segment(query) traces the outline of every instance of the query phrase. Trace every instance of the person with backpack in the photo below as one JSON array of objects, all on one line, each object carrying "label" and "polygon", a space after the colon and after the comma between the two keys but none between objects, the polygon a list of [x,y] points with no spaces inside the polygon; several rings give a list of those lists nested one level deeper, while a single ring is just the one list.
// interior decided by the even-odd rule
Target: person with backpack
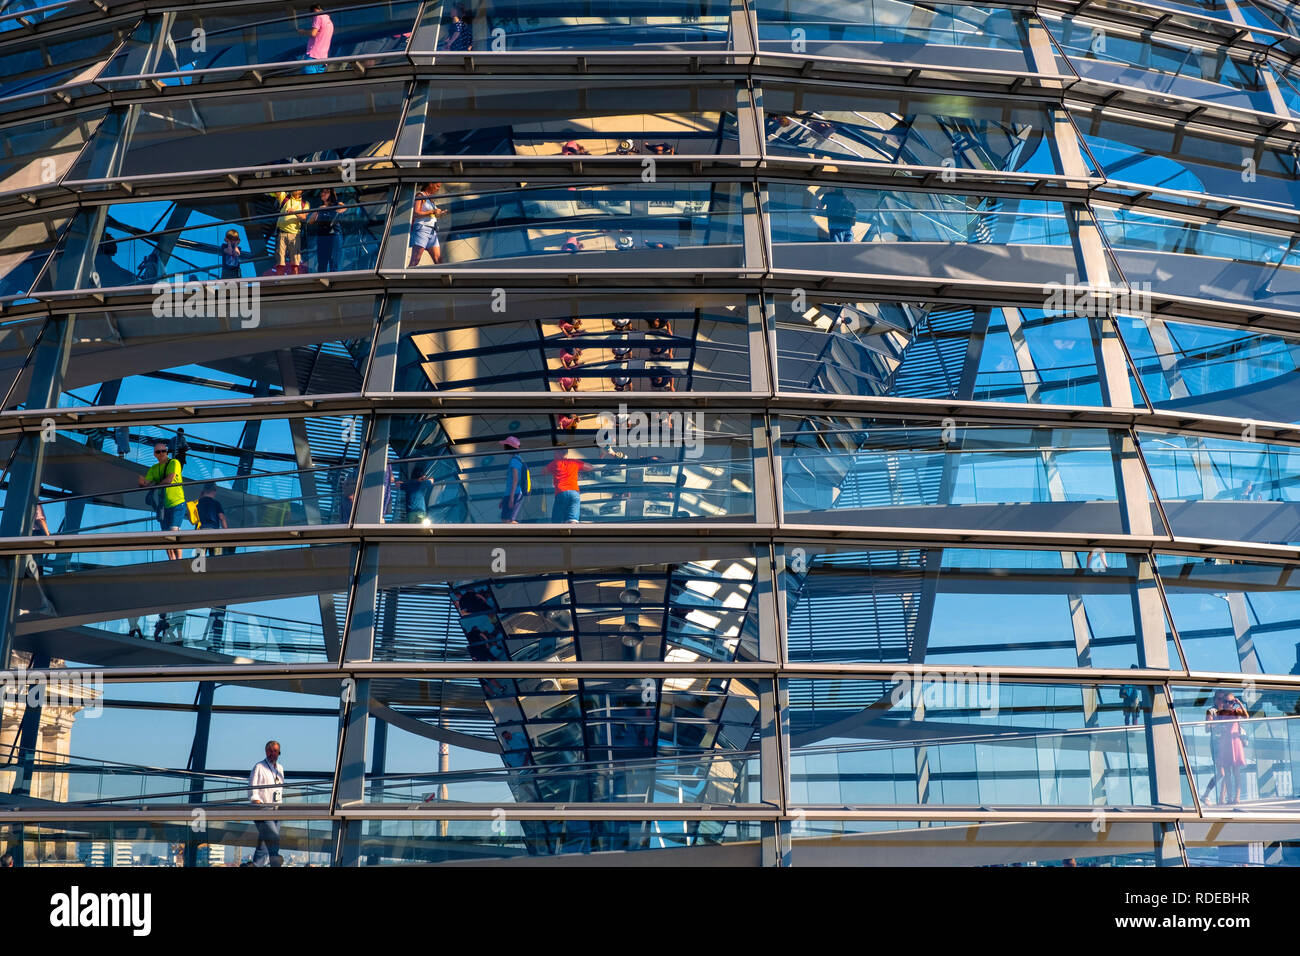
[{"label": "person with backpack", "polygon": [[502,446],[515,452],[507,463],[506,492],[501,501],[501,521],[513,524],[518,523],[518,517],[525,497],[532,493],[531,475],[518,452],[521,442],[516,436],[510,436],[502,441]]},{"label": "person with backpack", "polygon": [[303,224],[307,217],[309,205],[303,198],[303,192],[299,189],[289,193],[281,192],[275,194],[278,204],[279,217],[276,222],[277,236],[276,248],[277,260],[275,274],[288,274],[299,273],[303,271],[301,259],[301,236]]},{"label": "person with backpack", "polygon": [[[156,516],[162,531],[179,531],[185,503],[185,493],[183,488],[182,465],[178,459],[171,457],[168,442],[159,439],[154,446],[154,456],[159,459],[138,481],[139,486],[153,488],[150,494],[150,500],[155,502]],[[166,553],[169,559],[176,560],[181,559],[181,549],[168,548]]]},{"label": "person with backpack", "polygon": [[344,208],[333,187],[325,187],[319,191],[319,205],[311,214],[307,221],[309,226],[313,227],[315,232],[316,258],[316,271],[320,273],[338,271],[340,250],[340,224],[337,219]]},{"label": "person with backpack", "polygon": [[840,243],[853,242],[853,229],[856,223],[857,208],[841,189],[834,189],[827,192],[821,202],[821,208],[826,213],[830,238],[833,242]]},{"label": "person with backpack", "polygon": [[[224,509],[216,496],[217,484],[210,481],[205,483],[198,499],[194,502],[187,502],[187,508],[191,509],[191,520],[195,525],[196,530],[227,529],[228,524]],[[208,554],[220,556],[223,552],[223,548],[208,549]]]}]

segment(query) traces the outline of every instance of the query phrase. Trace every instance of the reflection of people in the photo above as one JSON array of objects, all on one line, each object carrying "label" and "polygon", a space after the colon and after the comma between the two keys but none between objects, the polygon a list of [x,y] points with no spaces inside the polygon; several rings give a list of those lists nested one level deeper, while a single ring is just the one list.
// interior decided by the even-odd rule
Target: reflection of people
[{"label": "reflection of people", "polygon": [[1202,797],[1202,803],[1206,800],[1215,783],[1219,784],[1219,804],[1239,803],[1241,795],[1241,770],[1246,763],[1243,731],[1238,719],[1250,716],[1244,706],[1235,695],[1224,689],[1214,691],[1213,706],[1207,709],[1206,718],[1210,725],[1211,749],[1215,772]]},{"label": "reflection of people", "polygon": [[[256,764],[250,774],[250,799],[253,804],[277,806],[282,802],[282,789],[284,782],[284,769],[278,761],[281,751],[279,742],[271,739],[265,746],[265,759]],[[256,866],[281,866],[279,851],[280,836],[278,820],[257,820],[256,825],[259,840],[251,865]]]},{"label": "reflection of people", "polygon": [[821,202],[821,208],[826,212],[830,237],[833,242],[841,243],[853,241],[853,228],[856,222],[857,208],[839,188],[828,192]]},{"label": "reflection of people", "polygon": [[574,140],[570,140],[563,144],[561,151],[562,155],[590,155],[588,150],[583,146]]},{"label": "reflection of people", "polygon": [[[1125,684],[1120,687],[1120,694],[1125,726],[1135,726],[1140,723],[1142,707],[1142,690],[1137,684]],[[1133,664],[1130,669],[1136,669],[1139,665]]]},{"label": "reflection of people", "polygon": [[[309,29],[297,31],[309,37],[306,52],[300,59],[311,61],[320,61],[328,58],[334,27],[331,18],[325,14],[320,4],[312,4],[309,10],[315,14]],[[324,63],[314,62],[304,68],[303,72],[309,74],[324,73],[325,67]]]}]

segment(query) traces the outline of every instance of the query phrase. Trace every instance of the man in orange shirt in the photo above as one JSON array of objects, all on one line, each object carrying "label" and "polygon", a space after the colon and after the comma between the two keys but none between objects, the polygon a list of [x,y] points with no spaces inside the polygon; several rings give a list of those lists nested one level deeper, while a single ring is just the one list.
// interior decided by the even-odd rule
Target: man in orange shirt
[{"label": "man in orange shirt", "polygon": [[555,493],[555,499],[552,510],[551,523],[579,523],[581,501],[578,482],[580,472],[593,470],[592,465],[580,459],[568,458],[568,447],[561,446],[554,449],[553,461],[544,468],[552,476]]}]

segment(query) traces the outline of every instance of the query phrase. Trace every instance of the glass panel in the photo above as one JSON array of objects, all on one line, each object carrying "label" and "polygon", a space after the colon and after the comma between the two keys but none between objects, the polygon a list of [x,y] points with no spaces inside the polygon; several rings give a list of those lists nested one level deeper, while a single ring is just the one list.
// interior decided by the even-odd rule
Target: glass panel
[{"label": "glass panel", "polygon": [[[5,72],[0,78],[0,113],[42,107],[59,102],[49,91],[56,89],[75,100],[99,91],[91,83],[132,26],[117,24],[107,30],[102,22],[92,27],[50,37],[34,37],[8,45],[5,51]],[[0,32],[6,26],[0,21]]]},{"label": "glass panel", "polygon": [[[14,407],[22,396],[23,389],[13,387],[23,374],[29,358],[44,325],[44,318],[16,320],[0,326],[0,396],[9,403],[7,407]],[[11,449],[12,445],[6,441],[1,447],[7,446]]]},{"label": "glass panel", "polygon": [[3,153],[0,157],[0,194],[42,189],[58,182],[76,160],[85,144],[94,134],[104,116],[104,111],[88,111],[80,114],[48,117],[4,129],[3,137]]},{"label": "glass panel", "polygon": [[[386,521],[442,524],[514,522],[533,523],[752,520],[754,513],[753,464],[751,457],[752,422],[749,416],[661,410],[630,412],[619,410],[592,414],[552,415],[403,416],[390,419],[390,471],[384,505]],[[520,446],[518,453],[506,442],[512,437]]]},{"label": "glass panel", "polygon": [[839,299],[774,297],[779,388],[784,391],[845,395],[936,398],[1040,404],[1103,405],[1094,343],[1102,321],[1038,309],[955,305],[947,303],[849,302]]},{"label": "glass panel", "polygon": [[[255,302],[260,311],[260,296],[255,283],[237,283],[224,290],[211,285],[183,288],[180,283],[249,279],[262,275],[372,270],[376,263],[391,200],[391,187],[329,189],[255,194],[220,200],[163,200],[109,205],[101,228],[96,212],[83,212],[42,280],[42,289],[103,288],[149,285],[172,302],[163,305],[163,314],[172,319],[217,314],[216,296],[229,296],[227,309],[251,320]],[[93,272],[79,274],[77,268],[90,245],[95,248]]]},{"label": "glass panel", "polygon": [[1203,671],[1288,674],[1300,671],[1300,580],[1292,582],[1293,567],[1211,558],[1159,554],[1158,567],[1167,597],[1169,608],[1190,669]]},{"label": "glass panel", "polygon": [[[1295,392],[1300,386],[1300,338],[1274,333],[1263,333],[1154,318],[1120,318],[1119,322],[1129,351],[1138,367],[1146,393],[1155,407],[1194,411],[1203,414],[1292,422],[1300,419]],[[1135,404],[1142,404],[1135,384],[1133,389]]]},{"label": "glass panel", "polygon": [[1300,448],[1255,442],[1148,432],[1140,432],[1141,444],[1153,481],[1175,535],[1203,539],[1242,540],[1284,544],[1300,542],[1300,491],[1297,487]]},{"label": "glass panel", "polygon": [[[426,102],[421,153],[427,156],[461,155],[527,157],[737,154],[738,150],[737,116],[739,89],[728,82],[631,83],[614,80],[595,88],[586,80],[523,83],[485,79],[469,84],[440,81],[427,84],[422,91]],[[640,159],[628,162],[640,171]]]},{"label": "glass panel", "polygon": [[144,88],[148,83],[135,77],[176,74],[161,81],[168,86],[228,80],[244,72],[242,67],[313,60],[305,66],[261,71],[265,77],[355,68],[358,58],[366,68],[403,56],[420,3],[410,0],[345,8],[332,6],[321,22],[306,8],[286,18],[284,6],[247,5],[236,7],[207,4],[199,11],[180,10],[166,17],[150,18],[140,25],[100,79],[112,88]]},{"label": "glass panel", "polygon": [[857,91],[763,83],[763,99],[767,151],[770,155],[876,163],[1058,175],[1061,171],[1050,146],[1054,113],[1043,107],[923,94],[894,97],[870,96]]},{"label": "glass panel", "polygon": [[[927,676],[915,682],[903,672],[887,680],[789,679],[792,804],[848,806],[912,804],[1039,807],[1166,806],[1177,794],[1158,795],[1157,760],[1183,769],[1171,732],[1154,758],[1150,736],[1155,720],[1147,710],[1130,726],[1129,707],[1119,686],[1009,684],[993,674]],[[1150,702],[1161,690],[1143,685],[1138,691]],[[1190,789],[1184,781],[1182,805],[1190,804]]]},{"label": "glass panel", "polygon": [[535,866],[539,860],[567,858],[582,854],[613,852],[636,853],[631,861],[646,864],[664,859],[669,865],[680,856],[680,866],[707,865],[708,861],[727,866],[760,866],[760,822],[698,821],[584,821],[580,820],[518,821],[507,819],[503,821],[435,820],[369,820],[362,822],[361,853],[363,865],[462,864],[489,860],[500,866],[516,861]]},{"label": "glass panel", "polygon": [[994,867],[1021,866],[1076,867],[1151,866],[1158,865],[1157,846],[1152,824],[1117,821],[1111,816],[1103,832],[1096,832],[1089,822],[1065,822],[971,823],[922,821],[804,820],[792,837],[790,859],[793,866],[866,866],[889,867],[945,866]]},{"label": "glass panel", "polygon": [[398,391],[540,392],[553,390],[634,392],[657,391],[751,391],[749,343],[750,326],[746,299],[737,296],[660,294],[648,291],[631,301],[623,295],[529,293],[512,291],[501,298],[405,295],[401,302],[403,330],[396,387]]},{"label": "glass panel", "polygon": [[[612,185],[533,186],[526,189],[496,192],[473,192],[470,186],[444,190],[436,183],[402,190],[383,264],[388,269],[414,268],[427,263],[465,268],[497,268],[497,260],[511,259],[511,268],[581,269],[683,269],[734,268],[743,264],[743,184],[695,182],[642,182]],[[423,221],[412,224],[418,195]],[[569,255],[579,256],[580,268]]]},{"label": "glass panel", "polygon": [[[1162,623],[1160,639],[1168,640],[1160,598],[1144,556],[1110,552],[1034,551],[943,549],[872,550],[810,544],[784,547],[787,653],[793,662],[912,663],[957,666],[1138,668],[1144,611]],[[1169,644],[1171,661],[1178,667],[1178,656]]]},{"label": "glass panel", "polygon": [[1292,812],[1299,804],[1293,779],[1300,760],[1300,694],[1296,689],[1256,688],[1253,684],[1246,687],[1197,688],[1174,685],[1173,700],[1189,761],[1193,767],[1203,807],[1249,807]]},{"label": "glass panel", "polygon": [[98,9],[92,7],[88,0],[69,0],[69,2],[44,2],[44,0],[11,0],[3,5],[3,15],[0,15],[0,32],[19,29],[74,13],[95,13]]},{"label": "glass panel", "polygon": [[422,805],[436,814],[438,804],[466,802],[502,806],[517,803],[613,803],[750,804],[759,802],[759,694],[770,693],[770,681],[725,677],[652,679],[632,676],[614,679],[538,678],[461,680],[385,678],[380,689],[371,689],[370,728],[376,743],[367,766],[366,802]]},{"label": "glass panel", "polygon": [[29,216],[17,216],[7,219],[4,234],[0,236],[0,301],[11,299],[21,301],[34,286],[45,267],[48,258],[65,235],[72,218],[58,214],[42,213]]},{"label": "glass panel", "polygon": [[458,0],[454,2],[428,4],[411,52],[441,56],[469,53],[588,50],[674,50],[695,52],[724,51],[735,45],[730,33],[732,4],[727,0],[639,0],[635,4],[622,0],[588,0],[567,8],[558,16],[554,4],[540,0]]},{"label": "glass panel", "polygon": [[1147,281],[1165,293],[1292,310],[1300,308],[1300,253],[1295,235],[1288,236],[1210,222],[1177,219],[1128,208],[1115,208],[1093,205],[1093,211],[1107,241],[1114,250],[1119,265],[1132,284]]},{"label": "glass panel", "polygon": [[331,163],[348,157],[360,161],[390,155],[405,99],[402,85],[395,83],[355,85],[331,84],[329,89],[227,94],[192,99],[178,98],[117,109],[103,122],[101,133],[70,174],[70,180],[85,181],[206,171],[223,177],[233,169],[301,163]]},{"label": "glass panel", "polygon": [[[341,682],[324,677],[318,681],[265,682],[236,685],[188,682],[120,683],[96,680],[49,683],[44,705],[29,703],[26,694],[8,697],[6,711],[16,708],[14,721],[4,723],[5,764],[0,766],[0,789],[9,804],[132,809],[147,807],[250,805],[250,769],[265,758],[264,747],[269,737],[282,744],[280,788],[284,805],[328,806],[336,758]],[[35,746],[21,742],[24,721],[39,728]],[[206,752],[196,763],[189,756],[201,748]],[[263,802],[275,802],[271,793],[264,793]]]},{"label": "glass panel", "polygon": [[949,427],[865,419],[782,418],[781,467],[784,515],[795,523],[954,529],[1121,533],[1125,527],[1117,498],[1116,470],[1124,461],[1136,466],[1135,454],[1123,450],[1120,434],[1100,429]]},{"label": "glass panel", "polygon": [[[1300,206],[1300,184],[1297,180],[1296,158],[1285,151],[1254,146],[1246,147],[1179,125],[1175,128],[1159,125],[1157,121],[1098,109],[1073,114],[1088,149],[1102,167],[1110,180],[1276,205],[1279,221],[1291,222],[1293,209]],[[1243,173],[1253,165],[1254,181],[1243,182]],[[1252,215],[1267,214],[1256,208],[1250,209]]]},{"label": "glass panel", "polygon": [[379,591],[376,603],[375,659],[399,661],[669,661],[679,663],[749,661],[758,659],[758,600],[768,592],[769,564],[751,545],[636,544],[636,563],[629,565],[627,545],[571,544],[559,555],[551,544],[511,543],[507,552],[509,574],[500,573],[491,549],[417,542],[380,544],[377,551]]},{"label": "glass panel", "polygon": [[[74,344],[58,405],[72,408],[157,403],[166,400],[178,403],[288,395],[360,393],[378,304],[376,296],[305,296],[259,299],[256,317],[186,316],[182,310],[172,316],[155,316],[151,307],[137,310],[77,314],[74,326]],[[123,428],[125,444],[113,443],[114,450],[138,462],[153,458],[151,446],[145,455],[132,447],[132,443],[148,442],[164,432],[141,425]],[[276,342],[238,334],[246,328],[275,332]],[[105,429],[104,438],[117,430]]]},{"label": "glass panel", "polygon": [[1287,867],[1300,866],[1300,824],[1278,822],[1268,823],[1249,823],[1217,820],[1211,821],[1190,820],[1182,824],[1183,838],[1189,866],[1234,867],[1250,866]]},{"label": "glass panel", "polygon": [[1022,72],[1029,67],[1024,51],[1029,47],[1024,13],[1008,8],[970,6],[951,3],[924,4],[890,0],[858,0],[831,2],[824,0],[755,0],[754,7],[758,23],[759,48],[766,53],[791,53],[802,56],[950,64]]},{"label": "glass panel", "polygon": [[[121,822],[29,823],[0,826],[0,846],[7,845],[16,856],[20,843],[24,857],[22,866],[141,867],[232,867],[250,864],[260,838],[257,824],[251,821],[209,820],[201,832],[194,831],[193,820],[166,822]],[[281,846],[278,866],[328,866],[334,854],[336,839],[333,821],[277,821]]]},{"label": "glass panel", "polygon": [[[189,427],[129,426],[125,435],[118,429],[60,430],[46,449],[41,472],[43,511],[53,534],[100,534],[215,527],[224,528],[275,527],[346,523],[350,518],[361,432],[354,416],[198,423]],[[179,560],[183,551],[177,547],[168,553]]]},{"label": "glass panel", "polygon": [[23,611],[14,633],[14,666],[24,666],[34,658],[48,662],[43,666],[88,668],[209,666],[260,663],[325,663],[338,660],[355,556],[355,547],[342,544],[255,550],[231,547],[209,549],[198,573],[192,561],[168,562],[164,553],[37,554],[38,576],[27,580],[19,600]]},{"label": "glass panel", "polygon": [[1267,87],[1258,68],[1247,59],[1228,56],[1213,46],[1206,48],[1153,40],[1149,36],[1108,21],[1046,16],[1044,22],[1065,52],[1074,70],[1080,77],[1162,96],[1174,96],[1201,100],[1212,104],[1269,113],[1274,112]]},{"label": "glass panel", "polygon": [[1066,207],[1059,202],[940,193],[910,192],[772,183],[767,186],[774,261],[777,268],[824,272],[863,273],[879,276],[931,276],[967,279],[977,275],[988,281],[1024,282],[1027,274],[1045,281],[1071,276],[1077,271]]}]

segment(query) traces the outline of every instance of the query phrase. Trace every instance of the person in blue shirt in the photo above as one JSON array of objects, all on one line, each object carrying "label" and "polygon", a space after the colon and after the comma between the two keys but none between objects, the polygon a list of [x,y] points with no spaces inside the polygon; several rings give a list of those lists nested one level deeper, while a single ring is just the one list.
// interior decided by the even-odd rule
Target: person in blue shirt
[{"label": "person in blue shirt", "polygon": [[515,452],[507,464],[505,493],[501,501],[501,522],[513,524],[517,523],[523,500],[527,492],[526,483],[526,468],[518,451],[521,442],[516,436],[510,436],[502,441],[502,446]]}]

